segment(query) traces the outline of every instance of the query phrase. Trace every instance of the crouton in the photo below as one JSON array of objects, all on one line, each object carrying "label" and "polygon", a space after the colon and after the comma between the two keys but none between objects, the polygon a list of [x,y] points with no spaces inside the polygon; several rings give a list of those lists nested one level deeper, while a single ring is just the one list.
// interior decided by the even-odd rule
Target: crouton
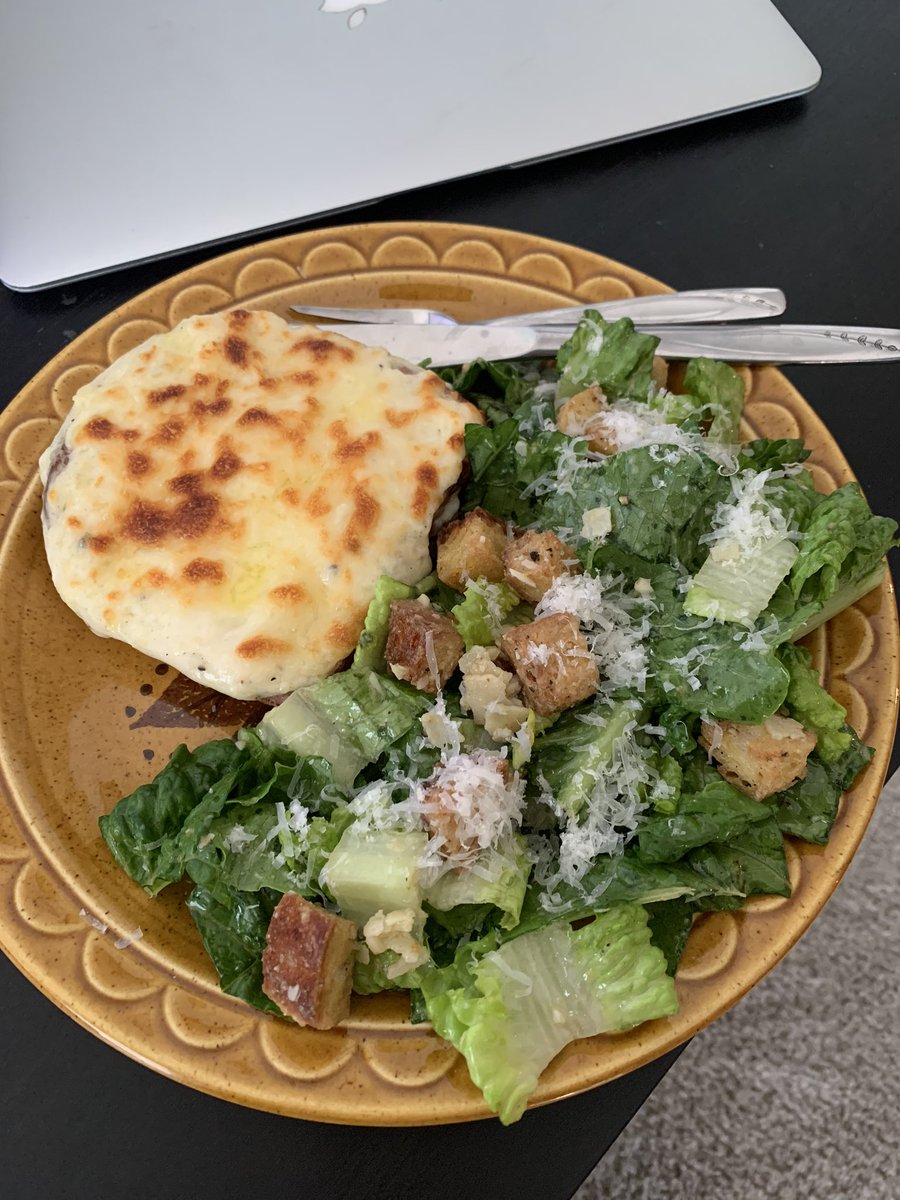
[{"label": "crouton", "polygon": [[[453,673],[464,650],[464,643],[450,618],[434,611],[429,603],[418,600],[393,600],[390,609],[388,636],[385,651],[386,662],[395,677],[408,682],[419,691],[435,693],[444,685]],[[433,658],[429,650],[429,641],[433,651]]]},{"label": "crouton", "polygon": [[539,715],[548,716],[566,709],[594,694],[600,685],[598,668],[579,626],[577,618],[572,613],[556,613],[510,629],[501,639],[501,650],[514,667],[529,706]]},{"label": "crouton", "polygon": [[462,866],[476,857],[480,848],[473,834],[472,825],[478,823],[477,814],[484,803],[489,808],[498,808],[498,802],[506,808],[509,800],[507,791],[511,776],[508,760],[491,751],[475,750],[470,754],[438,766],[424,787],[421,804],[422,820],[427,830],[440,840],[439,850],[442,856]]},{"label": "crouton", "polygon": [[573,549],[564,543],[552,532],[525,531],[508,542],[503,553],[505,580],[523,599],[532,603],[538,602],[556,578],[567,573],[580,573],[582,568]]},{"label": "crouton", "polygon": [[559,430],[573,437],[586,437],[588,444],[588,448],[596,453],[610,455],[618,452],[614,432],[606,426],[602,417],[609,407],[602,389],[595,385],[591,386],[568,399],[559,409],[556,414],[556,423]]},{"label": "crouton", "polygon": [[669,365],[667,361],[659,356],[654,356],[652,364],[652,376],[653,384],[659,389],[666,389],[669,372]]},{"label": "crouton", "polygon": [[503,553],[507,540],[507,525],[481,508],[475,508],[460,519],[449,523],[439,532],[437,550],[437,573],[440,580],[457,591],[464,591],[467,580],[483,578],[491,582],[500,582],[504,579]]},{"label": "crouton", "polygon": [[273,912],[262,957],[263,991],[286,1014],[301,1024],[328,1030],[349,1015],[353,963],[357,931],[354,923],[327,911],[296,894],[286,893]]},{"label": "crouton", "polygon": [[717,770],[729,782],[746,794],[759,801],[785,789],[806,776],[808,756],[816,746],[816,737],[791,718],[774,715],[761,725],[740,724],[727,721],[702,722],[699,741],[716,762]]}]

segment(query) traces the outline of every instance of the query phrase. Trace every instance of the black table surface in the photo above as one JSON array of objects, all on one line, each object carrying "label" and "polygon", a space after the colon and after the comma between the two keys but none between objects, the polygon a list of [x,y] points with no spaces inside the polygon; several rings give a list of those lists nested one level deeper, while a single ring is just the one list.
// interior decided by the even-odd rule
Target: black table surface
[{"label": "black table surface", "polygon": [[[782,286],[794,321],[900,325],[900,224],[896,218],[900,171],[895,137],[900,109],[900,9],[894,1],[782,0],[779,6],[822,62],[824,82],[810,96],[546,163],[433,187],[379,202],[347,217],[297,225],[296,229],[353,220],[441,220],[489,224],[549,236],[607,254],[682,288],[733,284]],[[239,1108],[194,1092],[130,1061],[70,1021],[0,957],[0,1192],[11,1200],[216,1198],[271,1196],[436,1200],[475,1197],[563,1200],[571,1195],[677,1057],[676,1053],[601,1089],[526,1114],[519,1125],[504,1131],[496,1121],[410,1130],[339,1128],[300,1122]],[[0,290],[0,403],[4,404],[69,340],[122,301],[216,251],[194,252],[34,295]],[[876,512],[898,515],[900,478],[895,466],[900,363],[893,365],[790,368],[787,374],[819,411],[847,455]],[[703,70],[702,47],[683,70]]]}]

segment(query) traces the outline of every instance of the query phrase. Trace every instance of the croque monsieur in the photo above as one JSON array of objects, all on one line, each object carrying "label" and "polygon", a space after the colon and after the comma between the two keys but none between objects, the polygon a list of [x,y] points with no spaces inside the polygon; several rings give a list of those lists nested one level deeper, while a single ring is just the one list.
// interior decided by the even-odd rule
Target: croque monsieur
[{"label": "croque monsieur", "polygon": [[190,318],[123,355],[76,394],[71,412],[40,462],[45,546],[55,586],[62,598],[97,634],[119,639],[236,699],[268,699],[332,673],[355,647],[378,576],[414,583],[430,571],[429,539],[435,514],[458,481],[464,461],[464,426],[483,417],[431,372],[328,331],[293,327],[271,313],[239,310]]}]

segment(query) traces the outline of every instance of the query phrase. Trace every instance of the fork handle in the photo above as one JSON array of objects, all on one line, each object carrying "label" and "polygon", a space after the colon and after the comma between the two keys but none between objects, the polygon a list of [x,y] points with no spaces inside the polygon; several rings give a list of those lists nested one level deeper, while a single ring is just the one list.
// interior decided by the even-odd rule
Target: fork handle
[{"label": "fork handle", "polygon": [[526,324],[574,325],[587,310],[597,310],[606,321],[627,317],[642,324],[693,324],[740,320],[750,320],[778,316],[785,311],[786,299],[782,290],[769,288],[720,288],[662,294],[599,302],[491,319],[479,323],[495,326]]}]

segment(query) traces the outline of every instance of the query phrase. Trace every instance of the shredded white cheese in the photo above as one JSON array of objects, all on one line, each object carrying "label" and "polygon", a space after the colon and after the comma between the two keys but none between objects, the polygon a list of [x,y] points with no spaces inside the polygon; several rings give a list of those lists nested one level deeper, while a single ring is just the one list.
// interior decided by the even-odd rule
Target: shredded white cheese
[{"label": "shredded white cheese", "polygon": [[79,911],[79,916],[83,919],[101,934],[105,934],[108,928],[107,924],[92,914],[82,907]]},{"label": "shredded white cheese", "polygon": [[[524,781],[514,772],[507,782],[506,751],[476,749],[469,753],[461,753],[442,760],[429,780],[416,786],[414,800],[415,806],[435,833],[433,848],[447,861],[463,864],[471,860],[473,850],[486,849],[510,837],[521,822],[524,800]],[[451,843],[442,829],[442,817],[448,817],[458,848]]]},{"label": "shredded white cheese", "polygon": [[233,826],[223,839],[223,843],[226,849],[234,853],[241,853],[245,848],[256,840],[253,834],[248,833],[244,827],[238,823]]},{"label": "shredded white cheese", "polygon": [[771,541],[781,539],[796,540],[799,535],[790,529],[783,512],[765,496],[766,486],[773,477],[777,478],[781,475],[770,470],[758,471],[744,470],[730,479],[732,496],[729,501],[718,504],[713,514],[709,531],[701,536],[700,542],[710,546],[710,557],[715,561],[729,561],[758,550]]},{"label": "shredded white cheese", "polygon": [[607,575],[566,575],[555,579],[536,607],[536,617],[557,613],[571,613],[578,619],[601,674],[600,692],[608,692],[623,687],[645,690],[648,670],[647,638],[650,632],[649,614],[651,602],[646,597],[626,591],[624,577]]}]

